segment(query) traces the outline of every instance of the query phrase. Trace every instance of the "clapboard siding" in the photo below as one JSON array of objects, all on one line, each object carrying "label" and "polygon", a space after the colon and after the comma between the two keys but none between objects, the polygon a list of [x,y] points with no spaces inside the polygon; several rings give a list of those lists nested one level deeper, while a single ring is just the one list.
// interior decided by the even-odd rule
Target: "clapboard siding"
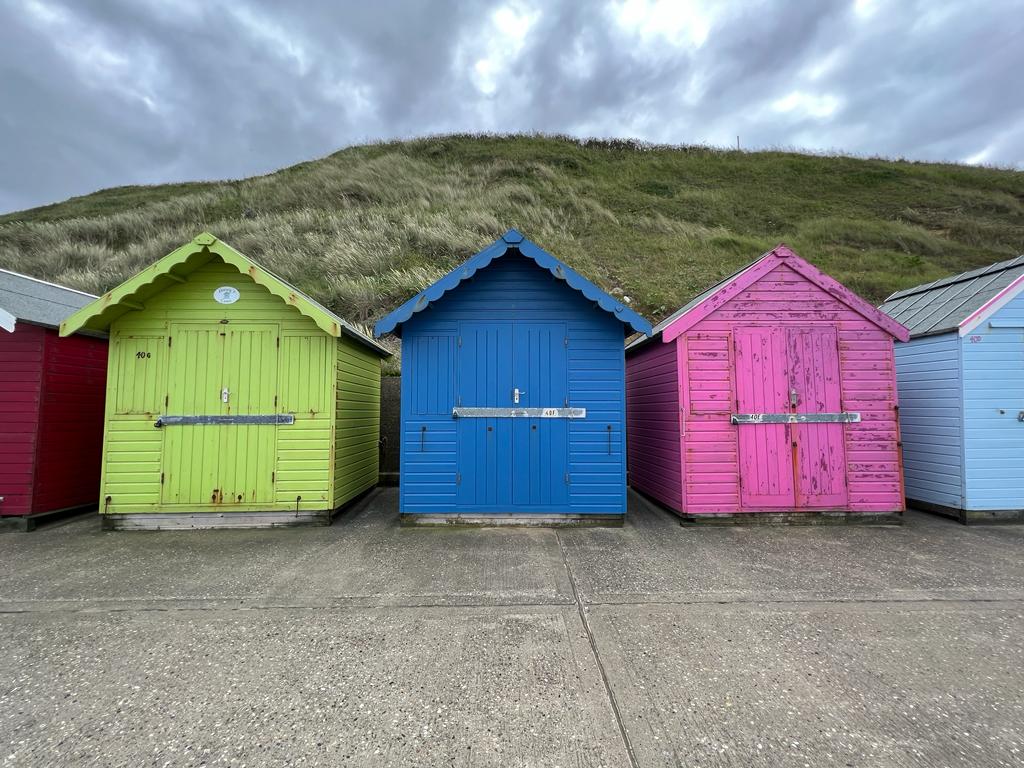
[{"label": "clapboard siding", "polygon": [[[659,387],[664,371],[651,368],[652,346],[674,346],[678,374],[682,451],[681,511],[687,515],[754,513],[792,507],[800,509],[835,509],[848,512],[899,512],[903,507],[893,335],[906,331],[781,245],[657,328],[654,340],[629,351],[630,385]],[[790,385],[815,413],[836,409],[860,413],[861,422],[817,428],[810,426],[772,427],[735,425],[730,422],[741,401],[758,413],[758,402],[770,412],[791,407],[785,391]],[[767,441],[743,443],[743,461],[756,461],[757,478],[741,478],[741,433],[742,429],[764,431],[743,436]],[[818,445],[826,446],[829,471],[820,470],[816,459],[790,460],[790,444],[794,455],[814,456]],[[656,478],[641,478],[648,487],[672,485],[674,473],[658,468]],[[805,353],[828,361],[829,374],[816,362],[805,368],[794,367]],[[768,389],[751,377],[766,375],[775,371]],[[798,470],[799,486],[787,477]],[[631,451],[644,451],[633,441]],[[845,482],[836,483],[837,470]]]},{"label": "clapboard siding", "polygon": [[60,338],[56,330],[47,329],[45,335],[45,350],[33,508],[37,512],[72,508],[96,503],[101,458],[107,349],[106,340],[83,336]]},{"label": "clapboard siding", "polygon": [[457,425],[450,412],[455,405],[459,324],[463,322],[512,323],[564,323],[567,339],[567,359],[570,406],[587,408],[587,419],[569,421],[568,505],[547,512],[618,514],[625,513],[625,379],[622,323],[529,259],[515,252],[501,258],[403,323],[402,427],[400,504],[403,513],[456,512],[458,450]]},{"label": "clapboard siding", "polygon": [[960,338],[956,332],[939,335],[919,337],[895,346],[906,493],[909,500],[957,508],[963,507],[963,403],[960,357]]},{"label": "clapboard siding", "polygon": [[630,358],[627,373],[628,474],[630,486],[677,511],[682,511],[682,470],[679,425],[680,418],[676,344],[655,342]]},{"label": "clapboard siding", "polygon": [[1024,424],[1018,418],[1024,410],[1024,295],[1019,295],[962,339],[963,365],[966,509],[974,511],[1024,509]]},{"label": "clapboard siding", "polygon": [[0,498],[0,515],[24,515],[33,511],[32,496],[35,474],[35,464],[45,342],[45,332],[43,328],[25,323],[18,323],[13,334],[0,329]]},{"label": "clapboard siding", "polygon": [[375,486],[379,480],[380,399],[380,387],[381,369],[379,357],[346,337],[337,341],[337,376],[334,472],[334,506],[338,507],[364,491]]}]

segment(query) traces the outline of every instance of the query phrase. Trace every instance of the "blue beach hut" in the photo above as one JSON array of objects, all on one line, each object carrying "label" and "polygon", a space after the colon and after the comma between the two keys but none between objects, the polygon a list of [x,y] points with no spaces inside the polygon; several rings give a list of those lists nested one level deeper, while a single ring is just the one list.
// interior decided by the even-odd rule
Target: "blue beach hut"
[{"label": "blue beach hut", "polygon": [[402,341],[400,507],[403,522],[594,522],[621,524],[626,508],[624,337],[635,332],[650,334],[650,323],[513,229],[500,239],[377,322],[375,334],[397,333]]},{"label": "blue beach hut", "polygon": [[892,294],[880,308],[909,329],[911,341],[895,346],[907,499],[910,505],[953,516],[962,522],[1024,520],[1024,256]]}]

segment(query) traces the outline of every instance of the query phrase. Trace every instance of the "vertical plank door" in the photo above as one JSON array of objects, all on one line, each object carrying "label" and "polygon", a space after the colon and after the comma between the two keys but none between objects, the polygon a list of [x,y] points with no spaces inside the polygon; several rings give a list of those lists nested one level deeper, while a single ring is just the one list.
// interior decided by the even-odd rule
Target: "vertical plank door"
[{"label": "vertical plank door", "polygon": [[[568,420],[561,418],[512,418],[513,440],[513,504],[518,508],[533,508],[537,511],[564,511],[568,504],[568,486],[566,480],[568,469]],[[568,401],[568,369],[565,325],[560,323],[530,323],[516,322],[514,326],[514,349],[513,386],[521,391],[518,408],[565,408]]]},{"label": "vertical plank door", "polygon": [[[218,412],[224,415],[270,416],[276,413],[275,401],[278,367],[278,327],[274,324],[244,325],[233,324],[222,326],[224,359],[221,392],[227,392],[226,403],[222,397]],[[220,451],[218,485],[224,505],[274,502],[273,474],[276,467],[276,438],[278,427],[273,424],[229,424],[218,427]],[[314,460],[309,468],[311,487],[321,487],[323,466]],[[299,477],[293,470],[289,476]]]},{"label": "vertical plank door", "polygon": [[[190,416],[217,414],[221,412],[224,339],[219,326],[172,324],[170,328],[166,401],[164,413],[169,415]],[[183,504],[194,505],[217,503],[220,490],[217,482],[220,454],[219,427],[212,425],[167,426],[163,430],[163,471],[161,500],[163,504]]]},{"label": "vertical plank door", "polygon": [[[795,506],[794,476],[789,428],[786,424],[742,424],[737,426],[739,461],[740,499],[742,509],[747,511],[791,508]],[[763,327],[738,328],[734,335],[735,352],[737,412],[743,414],[789,413],[789,403],[786,336],[784,329]]]},{"label": "vertical plank door", "polygon": [[[797,481],[796,506],[803,508],[841,508],[847,506],[846,458],[844,441],[845,425],[841,423],[804,423],[793,426]],[[842,410],[837,334],[835,328],[789,329],[790,386],[795,394],[795,412],[801,414],[838,413]]]},{"label": "vertical plank door", "polygon": [[[489,511],[507,511],[512,502],[512,418],[459,418],[457,426],[457,463],[458,481],[456,498],[458,507],[466,510]],[[501,323],[464,323],[460,325],[458,350],[456,404],[463,407],[511,407],[512,380],[513,330],[511,322]]]}]

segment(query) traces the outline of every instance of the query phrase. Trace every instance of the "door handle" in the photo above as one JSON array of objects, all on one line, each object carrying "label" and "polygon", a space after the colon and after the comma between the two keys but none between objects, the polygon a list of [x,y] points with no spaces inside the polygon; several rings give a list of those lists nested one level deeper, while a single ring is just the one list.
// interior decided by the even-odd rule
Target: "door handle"
[{"label": "door handle", "polygon": [[224,387],[221,392],[221,397],[222,403],[228,403],[229,401],[230,392],[228,388]]},{"label": "door handle", "polygon": [[798,404],[798,394],[795,389],[791,389],[789,393],[789,398],[791,407],[795,408]]},{"label": "door handle", "polygon": [[526,390],[521,390],[518,388],[513,388],[513,400],[514,404],[519,404],[521,396],[526,394]]}]

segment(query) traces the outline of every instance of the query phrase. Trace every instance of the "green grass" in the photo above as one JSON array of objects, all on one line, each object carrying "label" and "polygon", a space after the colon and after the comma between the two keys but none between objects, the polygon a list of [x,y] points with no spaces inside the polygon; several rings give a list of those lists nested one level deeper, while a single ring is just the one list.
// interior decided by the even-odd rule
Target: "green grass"
[{"label": "green grass", "polygon": [[1024,253],[1024,174],[992,168],[775,152],[750,153],[694,147],[650,147],[627,141],[582,142],[559,136],[445,136],[349,148],[323,159],[247,180],[112,189],[31,210],[0,216],[0,265],[94,292],[102,292],[206,229],[278,273],[346,318],[369,323],[513,226],[608,290],[620,289],[640,312],[656,321],[714,282],[782,241],[874,303],[891,291]]}]

